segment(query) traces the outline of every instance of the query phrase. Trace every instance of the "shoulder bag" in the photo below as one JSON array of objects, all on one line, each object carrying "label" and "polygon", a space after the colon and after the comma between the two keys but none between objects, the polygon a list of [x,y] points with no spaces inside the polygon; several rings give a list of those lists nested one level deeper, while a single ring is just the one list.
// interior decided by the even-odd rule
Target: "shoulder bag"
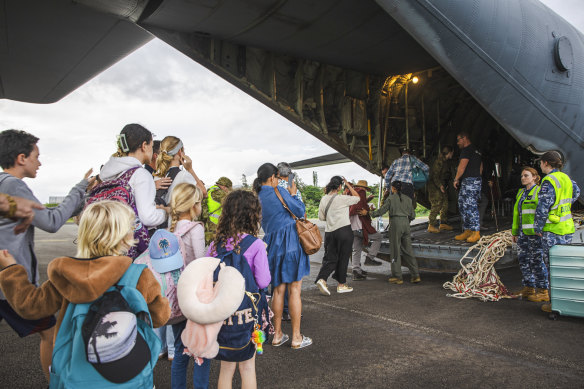
[{"label": "shoulder bag", "polygon": [[287,206],[279,192],[278,188],[274,188],[276,195],[279,199],[286,210],[290,213],[296,224],[296,228],[299,238],[301,246],[308,256],[314,254],[320,249],[322,243],[322,237],[317,225],[303,218],[298,218]]}]

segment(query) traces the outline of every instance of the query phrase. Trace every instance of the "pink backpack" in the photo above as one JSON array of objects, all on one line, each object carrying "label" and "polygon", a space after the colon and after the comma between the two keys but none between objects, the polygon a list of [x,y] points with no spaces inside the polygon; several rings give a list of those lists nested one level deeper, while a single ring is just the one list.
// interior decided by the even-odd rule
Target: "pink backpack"
[{"label": "pink backpack", "polygon": [[147,250],[136,259],[134,263],[147,265],[161,286],[161,292],[169,301],[171,312],[170,317],[167,324],[175,324],[185,320],[185,318],[180,309],[177,296],[177,286],[180,276],[186,265],[188,265],[186,258],[189,256],[186,250],[182,237],[193,228],[196,224],[203,224],[200,222],[188,222],[190,223],[185,223],[173,233],[178,239],[180,251],[183,257],[184,265],[182,268],[176,270],[161,274],[154,270],[151,259],[149,255],[149,250]]}]

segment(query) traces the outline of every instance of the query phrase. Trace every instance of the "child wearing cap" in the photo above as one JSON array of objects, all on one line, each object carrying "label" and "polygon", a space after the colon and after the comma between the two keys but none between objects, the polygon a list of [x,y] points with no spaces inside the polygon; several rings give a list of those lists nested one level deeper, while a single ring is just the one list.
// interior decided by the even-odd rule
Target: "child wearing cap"
[{"label": "child wearing cap", "polygon": [[[23,266],[17,264],[11,254],[6,250],[0,251],[0,286],[14,310],[25,319],[39,319],[59,312],[55,332],[58,334],[69,303],[79,304],[92,302],[100,297],[112,286],[117,284],[132,263],[132,259],[125,255],[134,243],[133,235],[135,220],[135,215],[132,209],[120,202],[105,200],[90,205],[84,211],[79,224],[78,241],[78,249],[76,257],[59,257],[50,262],[48,266],[48,280],[37,288],[28,279],[27,273]],[[158,327],[166,323],[170,314],[168,300],[161,295],[160,286],[150,271],[146,269],[140,275],[136,288],[143,296],[151,316],[153,326]]]}]

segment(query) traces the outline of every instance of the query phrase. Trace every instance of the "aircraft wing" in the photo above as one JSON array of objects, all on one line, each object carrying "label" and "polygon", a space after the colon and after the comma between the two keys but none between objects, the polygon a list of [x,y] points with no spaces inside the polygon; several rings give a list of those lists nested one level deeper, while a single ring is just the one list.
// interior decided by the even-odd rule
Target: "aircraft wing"
[{"label": "aircraft wing", "polygon": [[59,100],[89,80],[152,39],[152,35],[129,20],[110,14],[99,12],[80,4],[69,1],[0,0],[0,98],[33,103],[51,103]]}]

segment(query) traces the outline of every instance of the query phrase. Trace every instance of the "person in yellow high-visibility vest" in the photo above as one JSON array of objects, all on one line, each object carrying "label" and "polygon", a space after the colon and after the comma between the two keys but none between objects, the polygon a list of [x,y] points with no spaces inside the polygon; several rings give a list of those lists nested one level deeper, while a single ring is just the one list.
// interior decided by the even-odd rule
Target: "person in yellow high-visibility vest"
[{"label": "person in yellow high-visibility vest", "polygon": [[518,191],[514,208],[512,229],[513,241],[517,243],[519,264],[522,275],[522,282],[523,288],[518,292],[513,295],[532,300],[536,294],[542,294],[547,292],[549,288],[548,271],[543,259],[542,246],[542,238],[535,234],[534,224],[536,208],[537,208],[540,177],[537,171],[531,167],[523,167],[521,175],[521,182],[524,187]]},{"label": "person in yellow high-visibility vest", "polygon": [[[539,158],[540,167],[545,176],[542,182],[538,197],[538,203],[535,214],[534,227],[535,233],[542,238],[543,257],[546,265],[549,269],[549,249],[557,244],[570,244],[575,228],[571,212],[571,205],[580,197],[580,187],[567,175],[560,171],[564,163],[561,154],[556,151],[548,151]],[[536,299],[537,295],[533,297],[532,301],[549,301],[549,294],[546,289],[546,293],[540,294],[541,299]],[[551,304],[545,304],[541,307],[546,312],[551,312]]]},{"label": "person in yellow high-visibility vest", "polygon": [[226,177],[220,177],[217,181],[215,185],[210,187],[207,191],[207,201],[204,202],[203,213],[202,219],[205,220],[205,239],[207,245],[213,240],[216,231],[219,218],[221,214],[223,200],[232,189],[232,181]]}]

